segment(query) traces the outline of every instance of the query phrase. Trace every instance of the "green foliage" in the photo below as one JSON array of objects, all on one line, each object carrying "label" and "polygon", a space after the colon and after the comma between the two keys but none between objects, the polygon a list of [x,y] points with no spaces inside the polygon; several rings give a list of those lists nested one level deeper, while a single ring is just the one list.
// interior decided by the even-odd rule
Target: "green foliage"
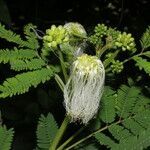
[{"label": "green foliage", "polygon": [[14,77],[6,79],[2,85],[0,85],[0,98],[4,98],[9,96],[10,97],[17,94],[21,94],[26,92],[28,91],[30,87],[35,86],[33,87],[37,87],[38,84],[46,82],[46,81],[51,79],[51,78],[54,74],[56,70],[54,67],[50,67],[52,68],[44,68],[40,70],[31,71],[19,74]]},{"label": "green foliage", "polygon": [[120,150],[120,149],[124,150],[128,149],[132,150],[136,149],[134,150],[142,150],[150,146],[150,141],[149,143],[150,139],[150,128],[147,128],[149,129],[143,131],[137,136],[132,136],[130,137],[126,140],[121,141],[120,143],[112,147],[112,150]]},{"label": "green foliage", "polygon": [[113,125],[108,128],[109,131],[117,141],[121,141],[126,139],[130,137],[131,135],[130,131],[122,126],[118,125]]},{"label": "green foliage", "polygon": [[118,113],[119,117],[124,118],[128,117],[131,113],[134,106],[136,102],[140,92],[140,88],[139,90],[138,88],[133,86],[134,87],[129,87],[125,85],[122,85],[118,91],[116,100],[117,100]]},{"label": "green foliage", "polygon": [[123,122],[123,126],[124,125],[126,129],[127,127],[130,131],[131,132],[135,135],[137,135],[145,129],[139,124],[139,123],[135,121],[135,119],[130,118],[126,120]]},{"label": "green foliage", "polygon": [[[110,70],[112,73],[111,78],[115,79],[114,73],[120,73],[124,67],[124,63],[133,59],[138,67],[143,70],[148,74],[150,74],[150,65],[149,61],[150,55],[150,51],[143,51],[150,47],[150,42],[149,38],[150,34],[150,27],[146,30],[141,39],[142,48],[141,53],[131,56],[136,51],[134,39],[130,33],[128,34],[106,26],[103,24],[98,24],[94,30],[94,34],[88,37],[84,28],[79,23],[72,24],[68,24],[56,27],[55,25],[46,31],[46,34],[43,39],[44,44],[39,42],[38,41],[38,36],[36,30],[36,26],[29,24],[24,27],[24,37],[21,36],[4,28],[6,27],[0,24],[0,37],[8,41],[16,44],[14,48],[0,50],[0,63],[6,64],[7,62],[10,66],[10,69],[14,70],[15,76],[6,79],[0,86],[0,98],[4,98],[28,92],[31,87],[37,87],[40,83],[44,83],[54,77],[63,91],[64,84],[60,77],[63,73],[67,81],[71,63],[75,60],[77,55],[80,55],[80,50],[83,51],[85,43],[89,41],[95,46],[96,54],[103,62],[106,69],[106,75]],[[99,113],[98,115],[98,119],[95,119],[95,126],[102,127],[91,134],[96,138],[93,138],[95,143],[90,144],[82,148],[86,150],[91,149],[98,149],[95,145],[96,142],[113,150],[127,149],[131,149],[141,150],[150,146],[150,111],[149,109],[150,99],[142,94],[142,89],[135,86],[122,85],[117,91],[108,86],[106,86],[101,100]],[[37,149],[44,150],[48,150],[53,139],[57,139],[55,136],[58,128],[53,116],[49,113],[46,117],[42,115],[41,116],[38,123],[37,134]],[[0,126],[0,149],[5,150],[10,149],[13,136],[13,129],[7,130],[5,126],[3,127]],[[61,69],[62,69],[62,74],[59,76],[54,74],[59,71],[56,67],[50,64],[56,57],[59,57]],[[42,99],[41,100],[42,106],[48,110],[47,102],[44,103]],[[122,54],[129,54],[129,58],[122,60]],[[83,149],[80,147],[75,147],[75,149]],[[57,63],[57,60],[52,63]],[[92,132],[94,127],[92,127]]]},{"label": "green foliage", "polygon": [[[123,85],[117,90],[116,102],[115,106],[116,110],[119,120],[117,122],[116,120],[112,123],[100,129],[100,131],[102,132],[96,132],[94,135],[96,139],[101,143],[99,144],[105,145],[113,150],[126,149],[133,149],[142,150],[147,147],[150,146],[150,138],[149,140],[150,135],[149,134],[150,126],[149,121],[150,123],[150,112],[149,107],[144,107],[150,105],[150,99],[142,95],[141,91],[142,90],[134,86],[130,87]],[[104,97],[103,101],[107,101],[108,99],[104,94],[103,99]],[[103,130],[108,130],[107,135],[106,135],[101,131],[105,131]],[[102,120],[108,124],[109,118],[105,120]],[[109,95],[113,97],[114,95],[114,93],[113,93]],[[112,109],[110,106],[106,110]]]},{"label": "green foliage", "polygon": [[29,60],[33,58],[37,57],[37,53],[33,50],[29,49],[19,49],[15,48],[12,50],[7,49],[5,50],[0,50],[0,63],[8,63],[15,60],[25,60],[25,59]]},{"label": "green foliage", "polygon": [[145,51],[147,52],[142,53],[142,55],[147,56],[149,59],[150,57],[150,51]]},{"label": "green foliage", "polygon": [[106,145],[108,149],[109,148],[113,147],[116,143],[109,137],[102,133],[97,133],[99,134],[95,134],[95,138],[99,141],[97,142],[100,142],[101,145]]},{"label": "green foliage", "polygon": [[115,97],[116,99],[115,94],[115,90],[114,92],[111,88],[110,90],[110,87],[105,87],[104,93],[102,98],[101,101],[100,111],[99,114],[100,118],[103,122],[110,123],[114,121],[115,119],[116,112],[115,111]]},{"label": "green foliage", "polygon": [[18,35],[9,30],[5,29],[5,27],[4,26],[0,24],[0,37],[5,39],[10,42],[12,42],[18,44],[18,47],[11,49],[0,50],[0,63],[9,63],[12,70],[19,71],[24,71],[26,72],[21,72],[14,76],[15,77],[8,78],[4,81],[2,85],[0,85],[0,98],[10,97],[17,94],[21,94],[29,91],[29,88],[33,86],[35,87],[39,84],[44,82],[50,80],[51,78],[58,70],[57,68],[51,65],[47,64],[41,57],[38,51],[36,50],[40,47],[39,46],[38,40],[36,34],[36,26],[31,25],[33,24],[28,24],[28,25],[24,27],[24,32],[26,39],[26,41],[21,39],[22,38]]},{"label": "green foliage", "polygon": [[8,42],[12,42],[17,44],[21,47],[25,47],[33,49],[31,48],[33,48],[31,44],[30,46],[30,43],[21,39],[20,35],[18,35],[15,33],[9,30],[5,29],[5,26],[1,24],[0,25],[0,37],[7,40]]},{"label": "green foliage", "polygon": [[[136,66],[138,66],[141,71],[143,69],[146,73],[150,75],[150,62],[147,62],[149,61],[141,57],[136,56],[135,55],[133,59],[136,61]],[[144,54],[148,56],[149,53]]]},{"label": "green foliage", "polygon": [[14,133],[13,129],[9,129],[9,130],[5,127],[7,126],[0,126],[0,149],[3,150],[10,150],[11,148],[11,146],[13,138]]},{"label": "green foliage", "polygon": [[80,146],[77,146],[73,149],[78,150],[98,150],[98,148],[96,144],[91,142],[89,144],[87,143],[83,144],[85,143],[78,145]]},{"label": "green foliage", "polygon": [[36,35],[35,34],[36,30],[34,29],[38,28],[32,24],[27,24],[24,28],[24,33],[26,36],[27,41],[30,46],[29,47],[36,50],[37,49],[39,48],[38,40]]},{"label": "green foliage", "polygon": [[47,65],[45,63],[42,59],[34,58],[36,59],[26,60],[15,60],[10,62],[11,68],[11,69],[16,71],[25,70],[34,70],[39,69]]},{"label": "green foliage", "polygon": [[46,117],[42,115],[41,116],[39,120],[36,135],[37,133],[37,143],[39,149],[40,147],[40,150],[48,150],[53,139],[58,129],[57,123],[56,123],[54,118],[50,113],[46,116],[48,117]]},{"label": "green foliage", "polygon": [[148,49],[146,48],[150,47],[150,25],[146,30],[142,37],[141,36],[141,41],[142,49]]}]

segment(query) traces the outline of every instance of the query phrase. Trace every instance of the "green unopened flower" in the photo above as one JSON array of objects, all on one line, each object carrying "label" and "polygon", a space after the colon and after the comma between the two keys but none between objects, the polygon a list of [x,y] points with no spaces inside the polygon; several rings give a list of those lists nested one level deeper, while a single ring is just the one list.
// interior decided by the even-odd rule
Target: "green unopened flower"
[{"label": "green unopened flower", "polygon": [[121,34],[119,34],[117,40],[116,38],[115,46],[120,47],[121,47],[123,51],[129,50],[130,51],[134,51],[135,50],[135,46],[134,39],[131,34],[128,34],[124,32]]},{"label": "green unopened flower", "polygon": [[66,110],[68,115],[71,116],[73,122],[74,121],[79,120],[83,122],[84,124],[88,123],[88,121],[92,119],[97,112],[99,107],[99,103],[103,92],[104,81],[105,77],[105,72],[104,67],[102,63],[97,57],[84,54],[79,57],[77,57],[77,60],[73,62],[73,67],[71,75],[67,83],[64,88],[64,101]]},{"label": "green unopened flower", "polygon": [[68,23],[67,22],[64,26],[64,27],[68,32],[69,34],[75,36],[79,37],[84,38],[88,35],[87,34],[84,28],[81,24],[72,22]]},{"label": "green unopened flower", "polygon": [[111,68],[113,73],[116,73],[114,72],[119,73],[123,70],[123,63],[118,60],[115,61],[115,59],[112,63]]},{"label": "green unopened flower", "polygon": [[69,41],[69,36],[67,30],[62,26],[61,25],[57,27],[54,25],[52,25],[51,28],[46,30],[46,35],[43,37],[44,41],[44,42],[48,47],[55,48],[60,44],[64,43]]},{"label": "green unopened flower", "polygon": [[106,26],[103,24],[99,24],[95,27],[94,31],[97,36],[102,37],[107,34],[107,26]]}]

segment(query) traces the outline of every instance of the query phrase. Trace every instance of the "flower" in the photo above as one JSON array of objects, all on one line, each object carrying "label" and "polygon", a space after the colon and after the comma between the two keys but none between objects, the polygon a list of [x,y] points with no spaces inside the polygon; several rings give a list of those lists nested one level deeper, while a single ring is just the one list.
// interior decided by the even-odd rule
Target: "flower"
[{"label": "flower", "polygon": [[123,69],[123,63],[118,60],[115,61],[114,59],[112,62],[112,65],[110,66],[113,73],[120,73]]},{"label": "flower", "polygon": [[102,37],[106,35],[107,33],[107,28],[108,30],[107,26],[106,26],[103,24],[99,24],[95,27],[94,31],[95,33],[98,37]]},{"label": "flower", "polygon": [[131,34],[127,34],[126,32],[121,33],[123,34],[119,34],[117,40],[116,38],[115,46],[120,47],[121,47],[123,51],[130,50],[128,51],[133,51],[134,53],[135,49],[135,44],[134,39]]},{"label": "flower", "polygon": [[66,23],[64,26],[64,27],[68,32],[70,35],[76,36],[81,38],[85,38],[87,35],[87,34],[84,28],[81,24],[72,22],[68,22],[70,23]]},{"label": "flower", "polygon": [[79,120],[85,124],[87,124],[94,116],[97,112],[99,107],[99,103],[103,92],[104,81],[105,77],[105,72],[104,67],[101,61],[95,56],[90,56],[86,54],[82,54],[84,55],[79,56],[76,61],[74,61],[71,75],[67,83],[64,88],[64,100],[65,106],[67,113],[72,119],[72,121],[76,121]]},{"label": "flower", "polygon": [[51,28],[46,30],[46,35],[43,37],[44,41],[44,42],[48,47],[53,48],[57,48],[57,46],[61,44],[69,41],[69,36],[67,31],[64,27],[60,25],[57,27],[54,25],[52,25]]}]

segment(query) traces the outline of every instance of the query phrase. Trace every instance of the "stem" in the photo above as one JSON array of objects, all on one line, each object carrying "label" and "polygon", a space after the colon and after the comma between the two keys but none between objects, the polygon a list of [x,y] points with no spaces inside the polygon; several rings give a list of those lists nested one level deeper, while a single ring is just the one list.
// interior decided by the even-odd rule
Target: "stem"
[{"label": "stem", "polygon": [[63,73],[65,81],[66,83],[68,78],[67,72],[65,68],[64,59],[61,51],[58,51],[60,61],[61,65],[61,66]]},{"label": "stem", "polygon": [[110,57],[105,60],[104,61],[103,63],[105,68],[107,68],[114,58],[118,55],[119,51],[120,50],[116,50]]},{"label": "stem", "polygon": [[112,41],[111,37],[107,37],[106,40],[106,45],[101,48],[98,48],[96,51],[96,55],[99,59],[102,55],[106,50],[111,48],[112,46]]},{"label": "stem", "polygon": [[[49,150],[56,150],[57,147],[62,138],[65,131],[66,131],[67,127],[70,122],[70,120],[68,116],[66,114],[66,116],[63,122],[62,122],[61,126],[57,132],[53,141],[52,142],[52,143],[49,148]],[[66,83],[68,78],[68,77],[64,62],[64,59],[62,54],[61,51],[58,51],[60,61],[62,70],[63,72],[64,77],[65,81]],[[55,79],[62,91],[63,91],[64,87],[64,84],[60,77],[56,74],[55,77]]]},{"label": "stem", "polygon": [[61,125],[61,126],[57,132],[55,137],[49,149],[50,150],[56,150],[57,146],[59,143],[67,127],[69,123],[69,119],[70,120],[68,116],[66,116],[62,124]]},{"label": "stem", "polygon": [[94,134],[101,132],[107,129],[112,126],[112,125],[121,123],[122,120],[120,120],[108,126],[106,126],[92,133],[80,140],[75,143],[64,150],[69,150],[76,146],[85,141],[93,136],[94,136]]},{"label": "stem", "polygon": [[56,74],[55,75],[55,80],[59,86],[63,93],[64,89],[64,85],[65,86],[63,82],[60,77]]},{"label": "stem", "polygon": [[132,59],[134,58],[132,57],[139,56],[143,55],[143,53],[138,53],[140,54],[137,54],[129,58],[124,60],[123,63],[123,64],[131,60]]},{"label": "stem", "polygon": [[66,141],[56,150],[63,150],[64,147],[69,143],[76,137],[84,130],[85,126],[80,129],[73,135]]}]

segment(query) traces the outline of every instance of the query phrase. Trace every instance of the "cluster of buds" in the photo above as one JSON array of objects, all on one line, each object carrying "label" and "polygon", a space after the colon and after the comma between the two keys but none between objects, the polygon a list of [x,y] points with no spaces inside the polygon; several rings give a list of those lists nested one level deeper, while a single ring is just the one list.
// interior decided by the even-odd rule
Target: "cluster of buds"
[{"label": "cluster of buds", "polygon": [[102,37],[107,34],[107,26],[106,26],[103,24],[98,24],[95,28],[94,30],[95,34],[96,35],[100,37]]},{"label": "cluster of buds", "polygon": [[47,44],[47,46],[53,48],[57,48],[58,45],[64,43],[64,42],[68,42],[69,41],[69,37],[67,32],[65,28],[62,26],[61,25],[57,27],[54,25],[52,25],[51,28],[46,30],[46,34],[43,38],[45,44]]},{"label": "cluster of buds", "polygon": [[105,76],[105,72],[104,67],[101,61],[95,56],[90,56],[86,54],[82,54],[84,55],[79,56],[75,62],[74,60],[73,67],[73,68],[69,79],[67,83],[64,88],[64,100],[65,106],[67,113],[72,119],[72,121],[76,121],[79,120],[85,124],[87,124],[94,116],[97,112],[99,107],[99,103],[102,95],[104,83]]},{"label": "cluster of buds", "polygon": [[112,72],[115,73],[120,73],[123,69],[123,63],[118,60],[115,61],[115,59],[112,63],[111,68]]},{"label": "cluster of buds", "polygon": [[87,34],[84,28],[81,24],[77,23],[74,23],[70,22],[72,23],[67,23],[63,26],[60,25],[57,27],[54,25],[51,26],[51,28],[46,30],[46,34],[43,38],[44,42],[46,45],[47,46],[51,48],[57,48],[57,46],[67,42],[69,42],[70,38],[72,38],[74,36],[84,38],[88,35]]},{"label": "cluster of buds", "polygon": [[123,34],[119,34],[117,40],[116,38],[115,46],[118,47],[122,48],[123,51],[129,50],[130,51],[134,51],[135,49],[135,44],[134,39],[131,34],[127,34],[126,32],[121,33]]},{"label": "cluster of buds", "polygon": [[99,24],[95,27],[94,32],[95,32],[93,36],[92,34],[89,38],[89,41],[94,44],[96,45],[97,43],[99,46],[103,46],[102,38],[105,34],[106,35],[107,30],[107,26],[106,26],[103,24]]}]

